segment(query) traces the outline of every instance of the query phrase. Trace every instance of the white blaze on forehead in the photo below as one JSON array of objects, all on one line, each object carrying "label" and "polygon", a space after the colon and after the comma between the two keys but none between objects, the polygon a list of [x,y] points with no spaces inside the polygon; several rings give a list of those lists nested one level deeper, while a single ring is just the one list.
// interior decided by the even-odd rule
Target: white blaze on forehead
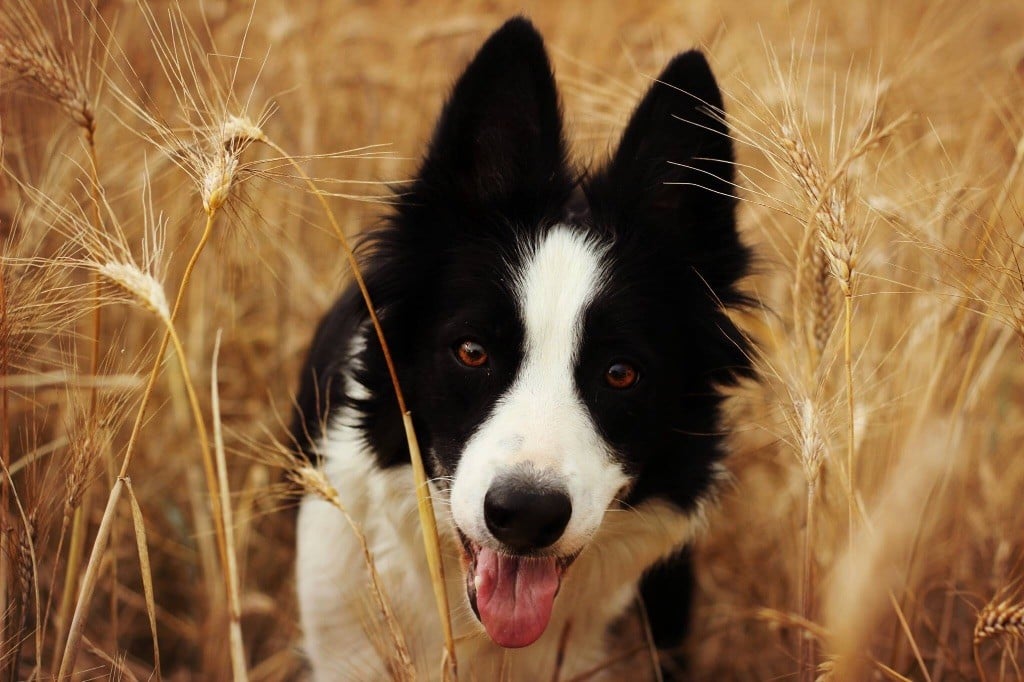
[{"label": "white blaze on forehead", "polygon": [[594,239],[563,226],[555,226],[536,243],[524,247],[521,261],[513,268],[514,293],[525,334],[523,352],[516,378],[465,446],[451,491],[452,512],[457,524],[473,540],[484,543],[489,537],[483,515],[483,498],[497,475],[517,464],[528,463],[541,473],[544,481],[566,487],[572,502],[573,514],[561,540],[552,548],[558,553],[577,552],[596,530],[614,495],[627,481],[583,402],[576,385],[575,370],[583,341],[583,322],[587,309],[605,282],[607,248]]},{"label": "white blaze on forehead", "polygon": [[516,279],[516,294],[525,329],[525,358],[517,385],[523,385],[532,373],[547,376],[546,384],[555,379],[571,379],[582,336],[583,316],[587,306],[599,291],[603,278],[605,248],[594,241],[561,226],[552,229],[528,256]]}]

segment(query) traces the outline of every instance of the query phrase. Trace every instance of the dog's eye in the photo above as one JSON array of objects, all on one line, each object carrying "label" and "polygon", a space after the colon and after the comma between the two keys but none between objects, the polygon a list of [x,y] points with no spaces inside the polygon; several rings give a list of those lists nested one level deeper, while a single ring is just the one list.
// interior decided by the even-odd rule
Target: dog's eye
[{"label": "dog's eye", "polygon": [[605,372],[604,379],[607,385],[615,389],[626,389],[630,388],[636,384],[639,378],[639,372],[634,366],[626,362],[618,361],[609,366]]},{"label": "dog's eye", "polygon": [[482,345],[477,342],[470,339],[464,339],[456,344],[455,349],[455,354],[458,360],[465,366],[473,368],[478,368],[487,364],[489,357],[487,352]]}]

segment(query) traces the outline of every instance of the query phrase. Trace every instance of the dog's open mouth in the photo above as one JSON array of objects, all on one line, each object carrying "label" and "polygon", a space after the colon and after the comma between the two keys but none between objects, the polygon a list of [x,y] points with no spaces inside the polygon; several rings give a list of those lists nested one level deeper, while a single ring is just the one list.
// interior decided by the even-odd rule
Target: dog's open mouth
[{"label": "dog's open mouth", "polygon": [[471,606],[491,639],[501,647],[518,648],[527,646],[539,639],[547,627],[551,617],[554,601],[566,570],[575,557],[535,557],[504,554],[471,541],[463,536],[462,542],[468,565],[466,569],[467,591]]}]

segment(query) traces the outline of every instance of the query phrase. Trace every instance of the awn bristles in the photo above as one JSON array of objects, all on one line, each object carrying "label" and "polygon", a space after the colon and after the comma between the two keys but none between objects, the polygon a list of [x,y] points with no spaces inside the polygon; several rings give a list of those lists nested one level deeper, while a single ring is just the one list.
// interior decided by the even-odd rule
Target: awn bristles
[{"label": "awn bristles", "polygon": [[85,314],[76,304],[81,301],[67,268],[60,266],[61,257],[43,258],[34,253],[36,245],[26,244],[19,230],[15,229],[12,233],[12,239],[0,246],[0,275],[3,279],[2,287],[6,294],[3,324],[0,330],[0,343],[4,343],[8,360],[13,368],[20,368],[26,359],[45,346],[62,331],[71,328],[79,317]]},{"label": "awn bristles", "polygon": [[[66,239],[65,252],[58,261],[70,267],[81,267],[97,273],[115,285],[119,291],[128,295],[129,300],[158,315],[166,323],[171,314],[162,283],[163,261],[167,219],[156,216],[148,185],[143,190],[142,212],[143,216],[140,240],[141,263],[137,261],[125,231],[108,203],[103,205],[109,219],[106,229],[99,230],[85,217],[80,207],[66,208],[57,204],[41,192],[25,186],[26,193],[36,202],[36,207],[50,222],[52,229]],[[96,304],[110,303],[121,299],[116,296],[95,301]]]},{"label": "awn bristles", "polygon": [[[261,126],[274,107],[267,107],[256,121],[246,113],[247,104],[239,103],[234,92],[234,75],[228,83],[212,56],[188,22],[181,7],[168,12],[170,29],[162,29],[148,6],[143,6],[142,14],[152,33],[155,55],[178,103],[183,126],[173,126],[147,94],[132,93],[115,84],[112,89],[119,100],[144,123],[149,130],[135,130],[139,135],[161,150],[194,181],[205,212],[212,216],[224,205],[243,176],[256,170],[252,164],[244,164],[240,158],[250,145],[266,139]],[[132,81],[134,74],[124,73],[127,80]]]},{"label": "awn bristles", "polygon": [[220,137],[224,146],[228,148],[234,148],[254,142],[262,141],[266,139],[260,126],[247,116],[239,116],[231,114],[227,116],[223,124]]}]

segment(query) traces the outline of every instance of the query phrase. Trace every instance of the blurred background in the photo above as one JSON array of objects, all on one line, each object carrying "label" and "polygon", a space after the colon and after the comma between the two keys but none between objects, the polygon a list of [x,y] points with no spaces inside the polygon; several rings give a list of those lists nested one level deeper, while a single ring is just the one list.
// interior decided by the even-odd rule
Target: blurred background
[{"label": "blurred background", "polygon": [[[758,380],[733,391],[728,417],[731,481],[697,545],[699,600],[687,652],[693,679],[1021,679],[1016,659],[1024,629],[1021,562],[1024,545],[1024,391],[1024,252],[1024,5],[1014,0],[866,2],[463,2],[7,0],[0,9],[0,377],[3,462],[3,589],[0,664],[10,679],[50,679],[62,668],[77,679],[150,677],[156,665],[168,679],[230,679],[291,680],[304,676],[293,584],[294,472],[284,435],[299,366],[317,320],[351,276],[336,235],[301,173],[313,178],[345,233],[353,237],[387,214],[391,183],[410,178],[450,85],[484,38],[512,14],[525,13],[545,35],[560,85],[572,148],[584,168],[607,155],[637,99],[673,54],[698,45],[706,51],[722,86],[739,153],[742,234],[757,253],[757,271],[745,286],[759,303],[739,318],[757,345]],[[145,388],[168,328],[175,338],[150,393]],[[223,468],[206,459],[217,430],[223,430]],[[116,481],[128,453],[130,487]],[[179,313],[169,314],[186,272]]]}]

